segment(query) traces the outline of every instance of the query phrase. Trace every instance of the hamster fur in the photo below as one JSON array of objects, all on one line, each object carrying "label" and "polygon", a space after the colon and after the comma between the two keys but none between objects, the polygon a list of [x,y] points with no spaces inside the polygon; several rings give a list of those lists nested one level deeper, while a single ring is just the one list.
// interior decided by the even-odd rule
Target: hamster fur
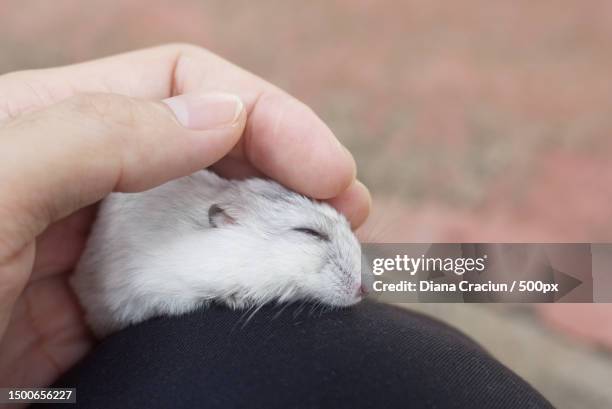
[{"label": "hamster fur", "polygon": [[345,217],[327,204],[317,202],[291,191],[272,181],[257,179],[238,181],[224,180],[206,169],[141,193],[113,193],[102,202],[85,250],[71,279],[71,283],[86,313],[86,320],[96,335],[101,337],[129,325],[154,316],[181,314],[214,300],[234,308],[254,306],[276,301],[312,300],[334,306],[347,306],[359,301],[363,293],[360,274],[361,262],[360,246]]}]

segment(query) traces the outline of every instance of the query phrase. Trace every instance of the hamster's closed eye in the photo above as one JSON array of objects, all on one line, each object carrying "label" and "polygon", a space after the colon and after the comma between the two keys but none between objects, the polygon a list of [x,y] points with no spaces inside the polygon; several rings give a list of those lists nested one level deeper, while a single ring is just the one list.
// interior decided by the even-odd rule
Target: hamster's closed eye
[{"label": "hamster's closed eye", "polygon": [[298,228],[293,228],[292,230],[303,233],[307,235],[311,236],[324,241],[330,241],[329,236],[323,233],[311,228],[305,227],[296,227]]}]

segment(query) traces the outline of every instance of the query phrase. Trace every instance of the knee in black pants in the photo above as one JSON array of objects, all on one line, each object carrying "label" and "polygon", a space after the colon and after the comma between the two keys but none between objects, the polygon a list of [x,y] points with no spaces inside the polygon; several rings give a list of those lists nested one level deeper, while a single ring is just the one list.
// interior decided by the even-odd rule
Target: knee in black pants
[{"label": "knee in black pants", "polygon": [[173,318],[158,318],[124,330],[106,339],[78,365],[66,374],[55,386],[72,386],[77,388],[78,407],[107,408],[236,408],[240,407],[265,408],[440,408],[552,408],[550,404],[525,382],[494,359],[475,343],[457,331],[430,318],[395,307],[366,301],[351,308],[321,312],[308,305],[266,306],[249,318],[245,312],[216,307]]}]

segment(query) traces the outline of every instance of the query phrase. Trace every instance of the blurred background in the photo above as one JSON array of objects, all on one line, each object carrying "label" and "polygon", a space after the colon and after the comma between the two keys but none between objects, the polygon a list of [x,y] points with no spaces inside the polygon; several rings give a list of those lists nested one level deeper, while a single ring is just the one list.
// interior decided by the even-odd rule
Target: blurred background
[{"label": "blurred background", "polygon": [[[120,2],[63,0],[46,1],[0,0],[0,73],[71,63],[165,42],[184,41],[202,45],[289,91],[312,107],[356,156],[360,177],[370,188],[374,197],[373,215],[359,233],[364,240],[381,242],[438,241],[551,242],[612,241],[612,113],[612,3],[605,1],[558,0],[553,2],[468,0],[460,2],[422,0],[398,1],[189,1],[129,0]],[[547,306],[422,304],[405,306],[437,317],[463,329],[542,392],[557,408],[612,408],[612,306],[562,305]]]}]

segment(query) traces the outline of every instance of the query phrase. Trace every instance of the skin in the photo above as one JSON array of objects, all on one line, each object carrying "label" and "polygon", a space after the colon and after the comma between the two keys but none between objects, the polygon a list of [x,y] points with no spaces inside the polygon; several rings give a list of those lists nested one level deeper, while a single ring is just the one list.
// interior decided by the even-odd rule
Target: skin
[{"label": "skin", "polygon": [[[354,229],[362,224],[369,212],[370,197],[366,188],[356,180],[354,159],[318,117],[306,106],[272,85],[199,47],[177,44],[138,51],[71,66],[6,74],[0,80],[0,386],[43,386],[49,384],[91,349],[95,342],[83,322],[81,311],[66,281],[83,248],[99,201],[112,191],[142,191],[208,166],[227,178],[262,175],[275,179],[290,188],[315,198],[327,200],[348,217]],[[230,126],[211,129],[186,129],[162,100],[180,94],[203,94],[214,91],[231,93],[240,97],[245,107]]]}]

